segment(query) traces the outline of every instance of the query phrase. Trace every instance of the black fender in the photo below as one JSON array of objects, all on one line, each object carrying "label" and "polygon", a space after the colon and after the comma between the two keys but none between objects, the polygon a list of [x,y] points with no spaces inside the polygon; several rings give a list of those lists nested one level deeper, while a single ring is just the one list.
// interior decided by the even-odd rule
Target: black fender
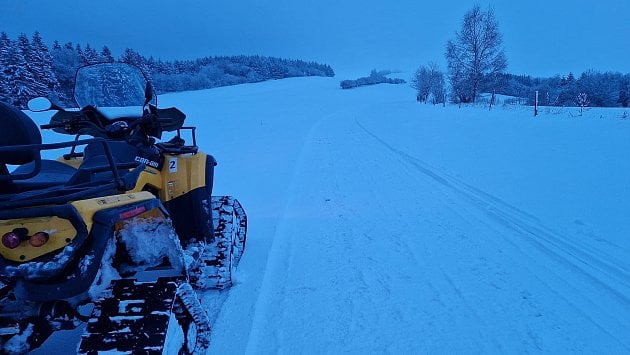
[{"label": "black fender", "polygon": [[183,246],[187,245],[189,241],[204,241],[209,243],[214,234],[212,215],[211,199],[213,184],[214,168],[217,164],[215,158],[210,155],[206,155],[205,170],[205,186],[198,187],[180,196],[165,202],[164,204],[170,215],[175,229]]}]

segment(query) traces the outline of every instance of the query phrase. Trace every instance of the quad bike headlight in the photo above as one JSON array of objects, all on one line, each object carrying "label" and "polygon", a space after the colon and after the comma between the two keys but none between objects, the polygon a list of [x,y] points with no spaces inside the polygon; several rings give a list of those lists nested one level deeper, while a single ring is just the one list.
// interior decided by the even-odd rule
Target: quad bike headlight
[{"label": "quad bike headlight", "polygon": [[34,234],[29,238],[29,244],[34,247],[40,247],[47,243],[49,239],[49,234],[45,232],[38,232]]},{"label": "quad bike headlight", "polygon": [[7,232],[9,233],[5,233],[2,237],[2,245],[9,249],[13,249],[17,248],[20,244],[21,243],[21,239],[17,233],[13,232]]}]

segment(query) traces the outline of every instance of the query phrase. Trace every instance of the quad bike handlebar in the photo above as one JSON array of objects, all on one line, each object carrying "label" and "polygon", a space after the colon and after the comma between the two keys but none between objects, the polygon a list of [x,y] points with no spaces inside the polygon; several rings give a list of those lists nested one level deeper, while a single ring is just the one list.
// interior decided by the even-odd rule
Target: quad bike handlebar
[{"label": "quad bike handlebar", "polygon": [[96,107],[89,105],[78,111],[68,111],[61,109],[53,115],[49,124],[40,125],[40,129],[51,129],[58,133],[77,135],[86,135],[117,140],[126,139],[133,135],[136,139],[142,136],[147,138],[152,137],[161,138],[162,132],[179,130],[184,122],[186,115],[176,108],[159,109],[150,105],[141,115],[116,117],[112,119],[108,118]]}]

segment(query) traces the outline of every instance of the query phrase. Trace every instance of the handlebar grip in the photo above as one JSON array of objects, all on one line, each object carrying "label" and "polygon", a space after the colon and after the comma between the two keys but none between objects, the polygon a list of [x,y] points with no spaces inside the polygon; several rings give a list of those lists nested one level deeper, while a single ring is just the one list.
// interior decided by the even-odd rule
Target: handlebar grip
[{"label": "handlebar grip", "polygon": [[40,129],[46,129],[61,128],[65,127],[65,124],[61,123],[57,123],[55,124],[46,124],[40,125]]}]

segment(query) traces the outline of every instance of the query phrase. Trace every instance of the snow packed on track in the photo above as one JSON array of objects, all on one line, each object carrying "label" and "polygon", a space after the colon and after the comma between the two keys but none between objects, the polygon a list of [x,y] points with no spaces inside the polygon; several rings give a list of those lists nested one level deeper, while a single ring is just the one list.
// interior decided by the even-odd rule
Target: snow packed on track
[{"label": "snow packed on track", "polygon": [[630,353],[630,239],[630,163],[628,159],[630,120],[622,119],[623,109],[590,109],[579,118],[577,108],[543,109],[536,119],[528,107],[437,107],[416,102],[413,90],[407,86],[382,85],[341,91],[335,78],[299,78],[160,96],[160,107],[177,106],[188,115],[187,125],[197,125],[199,147],[217,158],[214,195],[234,195],[243,203],[249,222],[247,245],[231,290],[203,294],[213,325],[210,353],[335,353],[556,352]]}]

